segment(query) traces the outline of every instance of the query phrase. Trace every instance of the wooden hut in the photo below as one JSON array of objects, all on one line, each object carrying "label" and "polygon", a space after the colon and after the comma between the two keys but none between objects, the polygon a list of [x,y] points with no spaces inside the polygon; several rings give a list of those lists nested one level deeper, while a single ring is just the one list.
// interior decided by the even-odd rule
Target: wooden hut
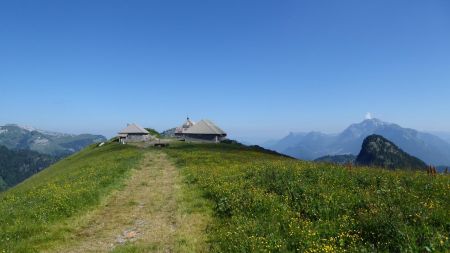
[{"label": "wooden hut", "polygon": [[118,133],[119,141],[120,143],[124,144],[130,142],[141,142],[150,140],[152,138],[148,131],[138,125],[133,123],[134,124],[129,124],[126,128],[122,130]]},{"label": "wooden hut", "polygon": [[183,129],[182,133],[180,135],[187,140],[207,141],[218,142],[224,139],[226,139],[225,138],[227,134],[221,129],[212,122],[208,120],[202,120],[197,123],[194,124],[186,129]]}]

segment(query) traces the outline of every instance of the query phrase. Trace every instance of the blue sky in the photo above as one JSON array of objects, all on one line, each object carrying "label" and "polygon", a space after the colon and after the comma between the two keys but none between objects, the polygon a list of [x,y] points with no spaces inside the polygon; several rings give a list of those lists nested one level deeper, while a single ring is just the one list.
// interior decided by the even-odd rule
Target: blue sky
[{"label": "blue sky", "polygon": [[208,117],[234,136],[255,141],[279,137],[291,131],[310,131],[338,132],[351,123],[362,121],[367,111],[381,119],[420,130],[450,131],[450,1],[392,0],[364,1],[358,0],[324,1],[115,1],[22,1],[0,1],[0,123],[17,123],[45,129],[74,133],[87,132],[111,135],[130,121],[161,130],[178,125],[189,115],[195,120]]}]

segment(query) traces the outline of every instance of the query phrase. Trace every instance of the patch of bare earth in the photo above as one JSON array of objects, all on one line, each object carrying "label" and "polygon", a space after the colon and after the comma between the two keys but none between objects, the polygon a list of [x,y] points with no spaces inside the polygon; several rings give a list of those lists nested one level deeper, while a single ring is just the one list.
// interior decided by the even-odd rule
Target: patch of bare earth
[{"label": "patch of bare earth", "polygon": [[[180,252],[179,241],[185,241],[184,237],[193,229],[198,234],[202,234],[206,226],[206,219],[192,220],[196,214],[186,214],[180,213],[182,202],[180,198],[181,181],[179,173],[163,152],[154,150],[146,151],[146,153],[142,162],[127,181],[124,188],[112,194],[101,207],[87,215],[85,220],[68,242],[51,251],[58,252],[109,252],[118,247],[133,245],[144,247],[149,251],[160,252]],[[202,243],[203,238],[199,238],[198,243]]]}]

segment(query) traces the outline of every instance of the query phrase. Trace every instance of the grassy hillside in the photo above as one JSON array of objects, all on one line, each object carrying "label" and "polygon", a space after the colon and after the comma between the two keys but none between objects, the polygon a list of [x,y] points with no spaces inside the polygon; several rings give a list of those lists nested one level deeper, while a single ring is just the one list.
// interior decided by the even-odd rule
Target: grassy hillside
[{"label": "grassy hillside", "polygon": [[[446,175],[428,176],[422,172],[407,172],[360,168],[349,169],[336,165],[302,162],[259,149],[233,144],[181,144],[173,144],[169,149],[138,148],[127,145],[109,144],[102,147],[90,147],[77,154],[59,162],[0,195],[0,252],[59,252],[73,248],[75,252],[86,252],[82,249],[107,249],[119,252],[156,252],[166,250],[172,252],[409,252],[444,252],[450,248],[449,234],[450,230],[450,177]],[[117,243],[117,235],[127,243]],[[167,153],[176,166],[171,163],[163,152]],[[129,236],[137,240],[125,240]]]},{"label": "grassy hillside", "polygon": [[55,241],[63,237],[65,233],[71,233],[65,227],[60,225],[65,223],[68,219],[93,207],[99,203],[100,199],[113,189],[118,187],[120,183],[126,176],[128,171],[133,168],[141,156],[141,152],[137,149],[129,146],[113,144],[109,144],[102,147],[92,146],[55,164],[49,168],[33,176],[17,186],[5,192],[0,194],[0,252],[38,252],[48,243]]},{"label": "grassy hillside", "polygon": [[214,203],[214,219],[208,232],[212,252],[371,252],[375,251],[388,252],[444,252],[450,248],[449,236],[450,230],[450,178],[446,176],[430,177],[420,172],[406,172],[359,168],[350,170],[337,166],[302,162],[233,145],[184,145],[172,147],[168,152],[182,170],[187,183],[200,188],[206,198]]},{"label": "grassy hillside", "polygon": [[160,138],[161,136],[161,134],[159,132],[152,128],[145,128],[145,130],[147,130],[150,134],[151,135],[155,137]]}]

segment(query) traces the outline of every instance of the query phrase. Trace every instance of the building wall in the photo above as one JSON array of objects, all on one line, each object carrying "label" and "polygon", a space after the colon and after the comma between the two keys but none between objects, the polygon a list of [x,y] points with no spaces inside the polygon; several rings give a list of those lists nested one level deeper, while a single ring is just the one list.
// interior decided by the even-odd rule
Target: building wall
[{"label": "building wall", "polygon": [[128,134],[125,140],[125,142],[137,142],[146,141],[150,139],[149,135],[147,134],[148,135],[134,134]]},{"label": "building wall", "polygon": [[209,141],[214,142],[216,139],[217,136],[217,140],[220,141],[224,139],[225,139],[225,137],[224,135],[208,134],[184,134],[185,139],[188,140],[192,140]]}]

